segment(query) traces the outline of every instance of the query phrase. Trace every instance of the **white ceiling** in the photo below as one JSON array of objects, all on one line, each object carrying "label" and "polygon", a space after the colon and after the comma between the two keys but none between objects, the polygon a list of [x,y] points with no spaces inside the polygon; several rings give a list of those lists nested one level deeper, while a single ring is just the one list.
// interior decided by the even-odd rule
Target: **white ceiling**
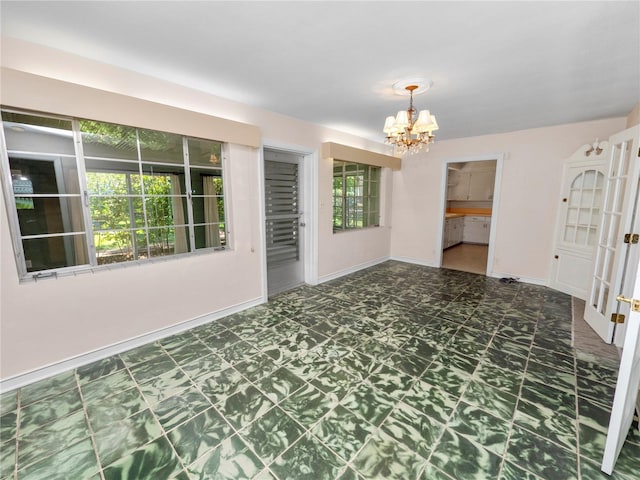
[{"label": "white ceiling", "polygon": [[436,138],[447,139],[627,115],[640,99],[640,2],[335,2],[168,2],[54,1],[0,1],[1,34],[39,43],[241,102],[380,141],[385,138],[381,131],[385,116],[407,108],[408,99],[391,93],[391,84],[406,77],[429,77],[434,87],[416,98],[416,107],[436,113],[440,127]]}]

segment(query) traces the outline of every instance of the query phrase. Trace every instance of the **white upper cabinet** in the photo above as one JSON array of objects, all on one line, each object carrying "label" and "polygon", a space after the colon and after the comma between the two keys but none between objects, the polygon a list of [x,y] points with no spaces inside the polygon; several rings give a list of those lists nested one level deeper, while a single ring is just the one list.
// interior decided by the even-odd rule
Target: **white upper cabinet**
[{"label": "white upper cabinet", "polygon": [[495,170],[492,171],[475,171],[470,173],[468,197],[467,199],[471,201],[493,200],[493,196],[495,177]]},{"label": "white upper cabinet", "polygon": [[450,171],[449,176],[450,181],[448,187],[448,200],[467,200],[469,190],[470,172]]},{"label": "white upper cabinet", "polygon": [[493,199],[495,176],[495,167],[489,168],[476,169],[471,166],[470,168],[461,170],[449,170],[448,185],[448,200],[465,201],[488,201]]}]

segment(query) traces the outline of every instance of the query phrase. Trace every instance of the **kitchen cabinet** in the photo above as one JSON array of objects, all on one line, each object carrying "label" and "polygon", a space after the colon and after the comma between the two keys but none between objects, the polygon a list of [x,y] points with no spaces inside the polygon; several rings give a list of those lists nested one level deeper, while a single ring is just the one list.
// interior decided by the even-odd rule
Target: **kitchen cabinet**
[{"label": "kitchen cabinet", "polygon": [[493,200],[493,195],[495,179],[495,171],[474,171],[470,174],[468,194],[468,200],[472,201]]},{"label": "kitchen cabinet", "polygon": [[448,186],[448,200],[467,200],[469,190],[470,172],[450,171],[450,183]]},{"label": "kitchen cabinet", "polygon": [[495,176],[495,170],[473,170],[469,171],[449,171],[448,200],[465,201],[485,201],[493,199]]},{"label": "kitchen cabinet", "polygon": [[489,245],[490,227],[491,217],[485,216],[468,216],[470,215],[464,217],[463,240],[466,243],[484,244]]},{"label": "kitchen cabinet", "polygon": [[463,241],[464,221],[464,217],[455,217],[451,218],[445,219],[445,223],[443,243],[443,249],[445,249],[460,243]]}]

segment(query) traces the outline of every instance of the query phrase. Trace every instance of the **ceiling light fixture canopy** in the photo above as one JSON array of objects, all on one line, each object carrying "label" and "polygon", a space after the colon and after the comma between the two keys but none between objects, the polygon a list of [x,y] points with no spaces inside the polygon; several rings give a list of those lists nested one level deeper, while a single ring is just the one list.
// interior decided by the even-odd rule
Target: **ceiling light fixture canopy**
[{"label": "ceiling light fixture canopy", "polygon": [[[421,93],[430,87],[430,83],[421,85],[417,82],[411,82],[402,86],[410,97],[410,101],[409,108],[398,112],[396,116],[387,116],[383,130],[386,135],[386,142],[395,146],[398,153],[402,154],[406,152],[412,153],[416,153],[423,150],[428,152],[429,146],[435,139],[433,132],[439,129],[435,116],[431,114],[429,110],[422,110],[418,113],[413,106],[413,99],[414,91]],[[399,85],[395,84],[393,89],[398,89]]]}]

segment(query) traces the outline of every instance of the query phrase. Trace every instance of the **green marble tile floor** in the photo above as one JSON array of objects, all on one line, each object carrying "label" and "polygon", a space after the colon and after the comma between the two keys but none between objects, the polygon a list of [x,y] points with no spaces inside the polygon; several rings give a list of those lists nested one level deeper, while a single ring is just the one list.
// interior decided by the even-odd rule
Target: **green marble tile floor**
[{"label": "green marble tile floor", "polygon": [[0,396],[0,480],[223,479],[296,480],[300,479],[499,480],[631,480],[640,478],[640,434],[631,430],[612,478],[599,472],[617,368],[606,360],[577,354],[572,347],[571,298],[547,288],[520,283],[506,284],[485,276],[390,261],[316,287],[304,286],[271,298],[268,303],[7,393]]}]

